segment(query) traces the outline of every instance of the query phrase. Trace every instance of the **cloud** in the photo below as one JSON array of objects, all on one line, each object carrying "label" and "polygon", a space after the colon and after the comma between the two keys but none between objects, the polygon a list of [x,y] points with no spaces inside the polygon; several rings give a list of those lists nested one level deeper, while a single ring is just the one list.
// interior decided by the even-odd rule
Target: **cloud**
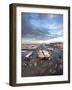
[{"label": "cloud", "polygon": [[48,14],[48,19],[52,19],[56,18],[57,15],[55,14]]},{"label": "cloud", "polygon": [[22,22],[21,26],[22,24],[21,28],[22,26],[22,31],[21,36],[22,34],[22,39],[25,38],[25,40],[29,41],[30,40],[43,40],[41,39],[46,40],[51,39],[57,37],[63,36],[63,16],[61,15],[50,14],[38,13],[22,13],[22,17],[21,20],[22,18],[21,22],[22,20],[21,24]]},{"label": "cloud", "polygon": [[53,23],[52,24],[48,24],[48,29],[52,29],[63,30],[63,24]]},{"label": "cloud", "polygon": [[32,44],[40,43],[38,44],[47,43],[45,44],[56,42],[63,42],[63,37],[56,37],[58,38],[53,38],[46,40],[40,40],[28,39],[23,38],[22,41],[22,43],[26,44],[30,43],[29,44],[33,43]]}]

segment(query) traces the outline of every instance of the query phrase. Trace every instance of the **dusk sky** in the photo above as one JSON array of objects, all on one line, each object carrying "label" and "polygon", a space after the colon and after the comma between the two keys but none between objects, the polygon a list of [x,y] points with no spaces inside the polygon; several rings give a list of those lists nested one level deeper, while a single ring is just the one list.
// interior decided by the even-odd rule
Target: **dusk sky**
[{"label": "dusk sky", "polygon": [[21,26],[22,24],[21,28],[22,27],[21,31],[22,29],[21,33],[23,34],[21,34],[23,42],[25,41],[25,43],[31,41],[29,40],[36,41],[34,40],[38,41],[41,40],[39,41],[43,40],[47,40],[60,37],[63,37],[63,15],[61,14],[51,14],[47,13],[49,14],[45,13],[26,13],[22,12],[21,21]]}]

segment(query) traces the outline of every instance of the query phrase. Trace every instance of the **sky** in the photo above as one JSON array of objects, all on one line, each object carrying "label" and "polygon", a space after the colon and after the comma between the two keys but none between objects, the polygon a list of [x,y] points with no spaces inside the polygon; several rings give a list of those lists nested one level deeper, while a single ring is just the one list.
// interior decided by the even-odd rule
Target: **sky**
[{"label": "sky", "polygon": [[21,28],[22,32],[21,30],[22,42],[25,43],[33,42],[37,41],[35,42],[41,41],[42,41],[42,42],[47,40],[47,41],[51,39],[60,37],[63,38],[63,15],[61,14],[57,14],[43,13],[32,13],[22,12],[21,15]]}]

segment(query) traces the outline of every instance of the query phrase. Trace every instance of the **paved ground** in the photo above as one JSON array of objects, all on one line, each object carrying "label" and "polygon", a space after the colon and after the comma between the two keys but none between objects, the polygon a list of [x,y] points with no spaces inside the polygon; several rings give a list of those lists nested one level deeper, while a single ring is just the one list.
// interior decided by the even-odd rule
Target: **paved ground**
[{"label": "paved ground", "polygon": [[[62,75],[63,73],[63,50],[59,48],[50,47],[49,45],[49,47],[44,45],[41,46],[40,46],[35,50],[22,50],[22,75],[21,73],[22,77],[40,76],[46,76],[51,75],[49,76],[54,75]],[[50,58],[46,59],[47,60],[43,59],[45,60],[40,60],[37,56],[37,50],[39,50],[42,49],[47,50],[50,54]],[[25,57],[29,52],[33,52],[31,56],[29,58],[25,58]]]}]

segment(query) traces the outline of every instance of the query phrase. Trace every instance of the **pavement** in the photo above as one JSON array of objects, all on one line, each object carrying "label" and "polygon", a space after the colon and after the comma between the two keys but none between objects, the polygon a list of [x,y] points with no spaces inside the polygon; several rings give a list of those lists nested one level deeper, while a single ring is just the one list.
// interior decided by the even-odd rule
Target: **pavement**
[{"label": "pavement", "polygon": [[[22,60],[21,67],[22,65],[21,69],[22,73],[21,72],[22,77],[27,77],[40,76],[44,76],[59,75],[63,75],[63,50],[61,48],[57,48],[51,47],[47,45],[48,46],[44,45],[40,45],[40,46],[35,49],[37,50],[31,50],[33,49],[29,50],[22,50]],[[50,57],[46,59],[40,60],[37,56],[38,49],[39,50],[43,50],[41,49],[46,50],[50,53]],[[24,57],[29,53],[32,52],[32,56],[31,54],[29,58]]]}]

